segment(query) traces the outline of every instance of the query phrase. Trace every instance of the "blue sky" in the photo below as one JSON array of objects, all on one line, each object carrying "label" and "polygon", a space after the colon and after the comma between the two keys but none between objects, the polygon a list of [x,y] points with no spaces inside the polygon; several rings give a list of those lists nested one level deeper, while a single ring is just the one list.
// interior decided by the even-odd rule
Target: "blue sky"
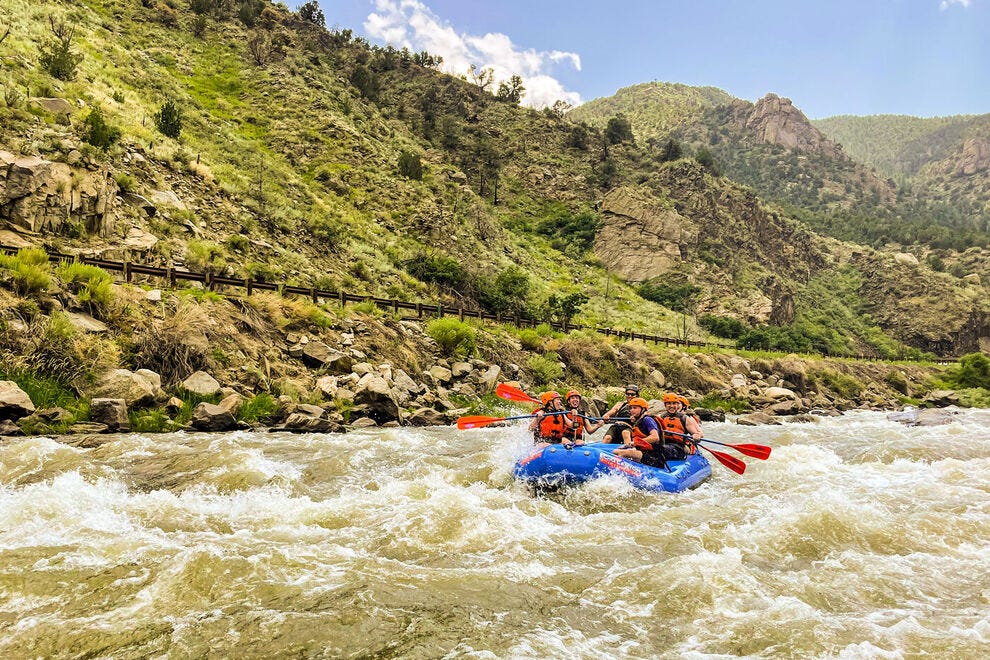
[{"label": "blue sky", "polygon": [[320,0],[329,28],[350,29],[377,45],[387,44],[443,56],[447,71],[465,75],[471,65],[493,68],[499,80],[518,73],[527,89],[524,104],[540,107],[561,99],[574,105],[611,94],[622,87],[655,80],[715,87],[752,102],[770,92],[787,97],[811,119],[839,115],[902,114],[920,116],[990,113],[990,0],[611,0],[574,0],[567,2],[536,0]]}]

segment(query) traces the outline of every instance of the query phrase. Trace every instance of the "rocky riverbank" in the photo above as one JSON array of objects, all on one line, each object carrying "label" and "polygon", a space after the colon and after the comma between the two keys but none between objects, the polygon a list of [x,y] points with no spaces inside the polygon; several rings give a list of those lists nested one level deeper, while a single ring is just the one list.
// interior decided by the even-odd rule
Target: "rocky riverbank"
[{"label": "rocky riverbank", "polygon": [[[472,334],[472,348],[459,357],[430,334],[429,322],[400,318],[363,307],[327,310],[270,295],[249,298],[193,297],[114,284],[113,305],[102,311],[102,320],[83,312],[77,297],[66,289],[46,301],[47,308],[27,322],[8,315],[4,345],[6,379],[0,380],[0,435],[37,434],[86,434],[185,429],[201,431],[223,431],[261,426],[295,432],[333,432],[372,426],[422,426],[452,424],[460,416],[479,411],[487,414],[507,404],[491,396],[497,383],[511,380],[533,394],[548,388],[579,388],[598,411],[619,398],[625,382],[638,383],[649,398],[671,389],[685,394],[713,419],[732,411],[738,423],[771,424],[790,419],[806,420],[854,408],[895,409],[906,403],[946,406],[959,402],[952,392],[932,388],[941,367],[803,358],[797,356],[748,358],[726,353],[690,352],[602,338],[587,334],[528,336],[505,326],[462,326]],[[28,391],[38,368],[50,369],[53,351],[71,366],[86,357],[92,366],[64,380],[76,395],[75,410],[34,399]],[[60,339],[54,338],[52,325],[67,322]]]}]

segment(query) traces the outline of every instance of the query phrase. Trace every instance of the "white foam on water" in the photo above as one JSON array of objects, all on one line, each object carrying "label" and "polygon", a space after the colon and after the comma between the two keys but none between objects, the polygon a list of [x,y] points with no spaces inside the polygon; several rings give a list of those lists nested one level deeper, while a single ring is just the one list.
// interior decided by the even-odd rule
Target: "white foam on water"
[{"label": "white foam on water", "polygon": [[39,437],[0,446],[0,551],[7,560],[0,611],[20,620],[0,646],[6,656],[21,656],[45,638],[85,653],[84,632],[167,624],[173,653],[197,655],[210,648],[262,655],[320,655],[320,649],[339,648],[343,654],[400,654],[460,657],[914,657],[949,650],[954,657],[990,656],[986,577],[990,572],[990,414],[963,411],[944,427],[906,427],[878,413],[854,413],[817,423],[756,428],[706,423],[706,436],[722,441],[772,445],[768,461],[745,457],[747,472],[738,476],[713,461],[714,479],[695,490],[677,495],[639,492],[617,476],[538,498],[511,477],[514,461],[532,449],[525,425],[478,429],[387,429],[348,434],[184,434],[118,437],[96,449],[78,449]]}]

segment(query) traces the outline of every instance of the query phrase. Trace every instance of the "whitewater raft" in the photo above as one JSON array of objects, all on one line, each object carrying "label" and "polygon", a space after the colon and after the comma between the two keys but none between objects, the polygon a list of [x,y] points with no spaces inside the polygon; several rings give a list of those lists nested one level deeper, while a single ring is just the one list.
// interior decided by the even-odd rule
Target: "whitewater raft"
[{"label": "whitewater raft", "polygon": [[570,449],[558,444],[543,447],[516,461],[514,472],[515,478],[537,487],[554,487],[579,484],[603,476],[612,475],[624,478],[638,489],[659,492],[681,492],[698,486],[710,477],[712,472],[711,465],[701,453],[692,454],[683,460],[667,460],[667,468],[648,466],[616,456],[611,452],[620,445],[601,443],[576,446]]}]

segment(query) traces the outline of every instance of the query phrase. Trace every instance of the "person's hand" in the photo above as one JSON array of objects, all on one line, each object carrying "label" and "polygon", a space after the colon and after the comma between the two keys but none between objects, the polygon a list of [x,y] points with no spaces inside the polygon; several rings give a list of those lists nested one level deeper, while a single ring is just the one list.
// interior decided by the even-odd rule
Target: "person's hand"
[{"label": "person's hand", "polygon": [[603,424],[605,420],[606,421],[610,419],[610,416],[607,412],[606,414],[602,416]]}]

